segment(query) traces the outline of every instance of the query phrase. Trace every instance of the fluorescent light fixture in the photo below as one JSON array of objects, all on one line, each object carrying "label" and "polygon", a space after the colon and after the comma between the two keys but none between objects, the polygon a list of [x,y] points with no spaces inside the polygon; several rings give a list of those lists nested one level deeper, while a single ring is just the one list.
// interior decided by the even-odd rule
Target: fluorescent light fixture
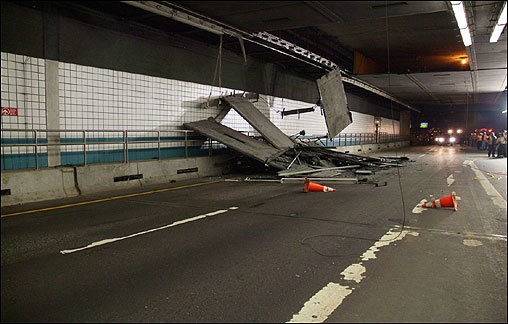
[{"label": "fluorescent light fixture", "polygon": [[457,23],[460,29],[463,29],[468,27],[467,19],[462,1],[453,1],[452,4],[452,8],[454,12]]},{"label": "fluorescent light fixture", "polygon": [[493,43],[497,42],[499,38],[502,33],[507,21],[507,9],[506,2],[504,2],[502,10],[497,22],[492,31],[491,36],[489,42]]},{"label": "fluorescent light fixture", "polygon": [[499,17],[497,24],[500,25],[505,25],[507,22],[507,5],[505,0],[503,7],[503,8]]},{"label": "fluorescent light fixture", "polygon": [[503,111],[502,112],[503,114],[508,112],[507,111],[506,109]]},{"label": "fluorescent light fixture", "polygon": [[463,40],[463,42],[466,47],[471,45],[473,43],[472,42],[469,30],[465,11],[464,6],[462,1],[451,1],[453,11]]},{"label": "fluorescent light fixture", "polygon": [[469,28],[467,27],[463,29],[460,29],[460,32],[462,36],[463,42],[466,47],[471,45],[472,43]]}]

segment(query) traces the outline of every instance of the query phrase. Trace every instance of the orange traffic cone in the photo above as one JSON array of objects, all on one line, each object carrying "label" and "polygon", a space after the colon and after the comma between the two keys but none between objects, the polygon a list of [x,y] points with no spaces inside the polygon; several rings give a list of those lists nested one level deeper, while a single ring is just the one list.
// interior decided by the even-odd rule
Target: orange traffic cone
[{"label": "orange traffic cone", "polygon": [[421,206],[424,208],[436,208],[449,207],[453,207],[456,212],[458,209],[457,201],[456,197],[456,193],[453,191],[451,195],[440,199],[439,200],[435,200],[430,203],[426,203]]},{"label": "orange traffic cone", "polygon": [[327,192],[336,191],[336,189],[311,182],[308,178],[305,178],[304,185],[304,192],[314,191]]}]

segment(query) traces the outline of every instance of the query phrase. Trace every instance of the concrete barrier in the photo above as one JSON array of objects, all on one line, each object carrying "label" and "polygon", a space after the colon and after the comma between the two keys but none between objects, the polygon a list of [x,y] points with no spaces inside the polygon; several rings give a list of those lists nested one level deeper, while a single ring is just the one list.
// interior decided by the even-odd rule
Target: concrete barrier
[{"label": "concrete barrier", "polygon": [[[6,170],[1,173],[1,186],[2,190],[10,189],[10,194],[1,195],[2,206],[9,206],[24,203],[71,197],[104,191],[118,190],[139,187],[154,184],[160,184],[172,181],[179,181],[193,178],[222,175],[224,167],[220,164],[231,157],[228,155],[219,155],[210,157],[182,158],[159,160],[132,161],[128,163],[91,164],[86,166],[45,168],[38,170]],[[362,154],[401,147],[409,146],[409,141],[391,143],[358,145],[350,146],[341,146],[333,149],[345,153]]]},{"label": "concrete barrier", "polygon": [[48,200],[66,197],[70,197],[78,195],[78,191],[75,186],[74,177],[74,169],[71,167],[62,167],[58,168],[49,168],[38,170],[22,170],[2,171],[1,180],[1,186],[2,190],[10,190],[10,194],[1,196],[1,202],[2,206],[8,206],[23,203]]},{"label": "concrete barrier", "polygon": [[9,206],[18,204],[70,197],[104,191],[119,190],[169,182],[201,177],[222,175],[224,167],[220,165],[231,156],[228,155],[216,155],[218,156],[175,159],[139,161],[132,161],[128,163],[93,164],[85,166],[45,168],[38,170],[21,170],[3,171],[1,177],[1,186],[2,190],[10,189],[10,194],[1,195],[2,206]]},{"label": "concrete barrier", "polygon": [[402,141],[400,142],[373,144],[354,145],[348,146],[340,146],[333,148],[333,150],[344,153],[355,154],[361,155],[371,153],[377,151],[387,150],[399,148],[411,145],[409,141]]}]

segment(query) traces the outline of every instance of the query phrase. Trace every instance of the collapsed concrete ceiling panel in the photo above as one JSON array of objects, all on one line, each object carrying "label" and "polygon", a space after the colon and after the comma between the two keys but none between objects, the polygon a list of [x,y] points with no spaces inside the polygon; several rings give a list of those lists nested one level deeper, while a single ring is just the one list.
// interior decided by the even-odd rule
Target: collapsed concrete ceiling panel
[{"label": "collapsed concrete ceiling panel", "polygon": [[269,142],[277,148],[282,149],[290,148],[294,147],[295,143],[277,127],[245,97],[235,96],[227,96],[223,98],[234,109],[251,125]]},{"label": "collapsed concrete ceiling panel", "polygon": [[184,123],[184,127],[198,132],[201,134],[220,142],[237,151],[263,163],[267,163],[285,152],[287,149],[279,149],[256,139],[243,134],[219,123],[212,118],[208,119],[189,123]]},{"label": "collapsed concrete ceiling panel", "polygon": [[350,124],[352,123],[352,117],[347,105],[346,97],[339,69],[335,69],[321,78],[317,80],[317,83],[321,97],[321,101],[324,112],[329,138],[333,138],[341,131]]}]

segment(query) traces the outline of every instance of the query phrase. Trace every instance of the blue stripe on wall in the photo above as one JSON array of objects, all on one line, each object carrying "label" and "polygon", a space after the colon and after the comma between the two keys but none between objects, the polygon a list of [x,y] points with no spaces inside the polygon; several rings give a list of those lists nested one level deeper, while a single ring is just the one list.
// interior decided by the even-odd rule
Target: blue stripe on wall
[{"label": "blue stripe on wall", "polygon": [[[30,168],[35,168],[35,154],[1,154],[1,170],[8,170]],[[102,151],[87,151],[87,163],[91,164],[93,163],[124,162],[123,150],[104,150]],[[157,159],[159,150],[155,149],[128,149],[129,161]],[[80,165],[84,164],[84,157],[83,152],[61,152],[61,165]],[[172,147],[170,148],[161,148],[160,153],[162,159],[180,157],[185,157],[185,147]],[[203,149],[200,147],[192,146],[188,148],[188,157],[194,157],[207,156],[209,153],[208,149]],[[40,153],[38,155],[39,167],[48,167],[48,157],[47,153]],[[219,149],[213,149],[213,155],[228,153],[228,148],[221,148]]]},{"label": "blue stripe on wall", "polygon": [[[35,142],[34,138],[2,138],[1,141],[2,144],[34,144]],[[123,143],[123,137],[111,137],[91,138],[87,137],[87,143],[102,142],[116,142]],[[61,138],[59,142],[63,144],[76,143],[83,143],[83,137],[76,137],[74,138]],[[129,137],[129,143],[139,141],[150,141],[157,142],[157,137]],[[161,137],[161,141],[184,141],[186,137],[180,136],[176,136],[172,137]],[[188,140],[198,140],[205,141],[207,137],[199,136],[188,136]],[[42,144],[47,143],[47,138],[38,138],[38,143]]]}]

